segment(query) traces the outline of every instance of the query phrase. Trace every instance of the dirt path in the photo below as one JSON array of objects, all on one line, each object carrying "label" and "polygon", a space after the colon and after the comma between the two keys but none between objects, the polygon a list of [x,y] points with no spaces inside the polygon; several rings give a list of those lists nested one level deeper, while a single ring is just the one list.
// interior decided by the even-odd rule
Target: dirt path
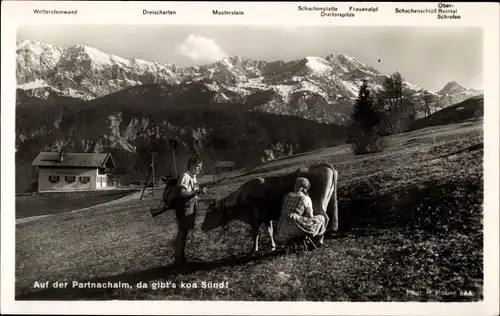
[{"label": "dirt path", "polygon": [[118,199],[103,203],[92,206],[79,209],[67,212],[61,213],[44,215],[28,217],[19,219],[16,220],[16,225],[19,224],[25,223],[44,218],[56,215],[64,214],[73,213],[84,211],[96,208],[98,207],[109,206],[126,202],[132,200],[138,200],[143,192],[139,191],[138,191]]}]

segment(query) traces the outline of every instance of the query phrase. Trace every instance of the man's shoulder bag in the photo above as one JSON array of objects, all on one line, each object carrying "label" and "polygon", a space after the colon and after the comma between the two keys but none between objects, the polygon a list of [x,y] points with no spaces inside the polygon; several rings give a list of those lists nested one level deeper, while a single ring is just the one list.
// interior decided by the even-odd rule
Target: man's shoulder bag
[{"label": "man's shoulder bag", "polygon": [[152,216],[155,217],[169,210],[175,209],[178,203],[179,203],[180,187],[177,186],[177,177],[169,180],[166,184],[162,197],[162,203],[159,207],[150,210]]}]

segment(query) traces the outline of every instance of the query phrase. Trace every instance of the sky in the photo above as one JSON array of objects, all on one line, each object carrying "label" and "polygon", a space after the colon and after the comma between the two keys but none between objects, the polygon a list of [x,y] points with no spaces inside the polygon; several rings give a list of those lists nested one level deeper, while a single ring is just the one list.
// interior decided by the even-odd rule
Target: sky
[{"label": "sky", "polygon": [[416,27],[310,26],[230,26],[146,25],[142,26],[134,25],[69,25],[62,27],[58,25],[21,26],[17,33],[17,40],[35,40],[65,48],[78,44],[90,46],[105,52],[127,58],[135,58],[167,64],[174,64],[181,67],[212,62],[226,56],[237,55],[246,58],[270,61],[282,60],[289,61],[309,56],[325,57],[330,54],[342,53],[354,57],[388,75],[399,70],[406,80],[432,91],[439,91],[447,82],[455,81],[467,88],[483,89],[483,36],[481,28],[469,27]]}]

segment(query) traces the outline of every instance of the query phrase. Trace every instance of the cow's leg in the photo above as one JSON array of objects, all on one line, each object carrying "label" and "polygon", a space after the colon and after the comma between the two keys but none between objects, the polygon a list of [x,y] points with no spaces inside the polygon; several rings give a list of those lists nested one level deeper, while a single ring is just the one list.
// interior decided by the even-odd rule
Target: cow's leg
[{"label": "cow's leg", "polygon": [[259,218],[259,206],[256,204],[253,208],[251,215],[251,224],[252,228],[253,248],[253,252],[258,252],[259,248],[259,230],[262,223]]},{"label": "cow's leg", "polygon": [[252,251],[254,252],[258,252],[259,236],[259,226],[261,225],[253,224],[252,227],[252,231],[253,247]]},{"label": "cow's leg", "polygon": [[272,249],[270,250],[272,251],[276,250],[276,245],[274,240],[273,231],[273,224],[272,220],[269,220],[266,224],[267,231],[269,235],[271,242]]}]

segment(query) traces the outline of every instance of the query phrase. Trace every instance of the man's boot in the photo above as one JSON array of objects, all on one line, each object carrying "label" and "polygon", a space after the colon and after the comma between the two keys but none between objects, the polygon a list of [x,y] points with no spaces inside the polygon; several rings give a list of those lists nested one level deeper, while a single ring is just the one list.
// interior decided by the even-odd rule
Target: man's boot
[{"label": "man's boot", "polygon": [[182,268],[184,265],[186,261],[185,256],[185,244],[187,237],[184,231],[179,231],[176,239],[175,246],[175,264],[176,268]]}]

